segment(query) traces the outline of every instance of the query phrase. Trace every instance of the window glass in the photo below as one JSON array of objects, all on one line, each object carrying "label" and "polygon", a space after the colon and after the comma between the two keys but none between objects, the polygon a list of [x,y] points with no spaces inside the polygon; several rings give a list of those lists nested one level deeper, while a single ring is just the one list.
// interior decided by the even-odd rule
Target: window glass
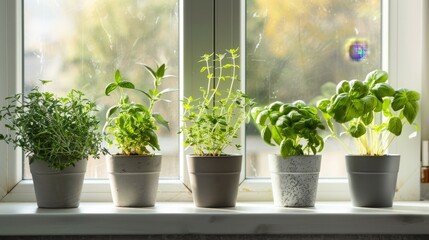
[{"label": "window glass", "polygon": [[[259,104],[263,105],[277,100],[285,102],[301,99],[308,103],[315,104],[318,99],[331,95],[335,89],[336,83],[342,80],[363,79],[368,71],[381,67],[381,0],[247,0],[246,5],[246,91],[250,96],[254,97]],[[246,177],[269,177],[267,154],[272,153],[279,153],[279,148],[267,146],[259,137],[259,132],[251,122],[246,128]],[[322,160],[321,177],[330,178],[340,178],[346,176],[344,158],[345,151],[335,139],[330,139],[327,143],[322,154]],[[345,139],[352,143],[353,139]]]},{"label": "window glass", "polygon": [[[113,81],[116,69],[120,69],[122,76],[133,82],[141,89],[152,87],[152,80],[141,64],[146,64],[153,67],[157,64],[165,63],[167,67],[167,74],[178,76],[178,0],[25,0],[24,5],[24,90],[27,91],[38,84],[38,79],[45,79],[54,80],[44,88],[62,95],[73,88],[83,91],[90,98],[96,100],[100,108],[99,115],[103,125],[106,110],[118,100],[116,98],[104,97],[104,88],[108,82]],[[178,178],[179,173],[178,144],[177,128],[179,120],[178,113],[178,92],[166,96],[173,102],[159,102],[154,111],[160,112],[171,124],[170,131],[160,128],[159,134],[163,157],[161,177]],[[89,161],[86,178],[107,178],[104,159]],[[178,77],[172,77],[165,80],[162,88],[178,88]],[[28,163],[24,163],[24,178],[32,178],[29,172]],[[132,96],[135,101],[144,100],[143,96]]]}]

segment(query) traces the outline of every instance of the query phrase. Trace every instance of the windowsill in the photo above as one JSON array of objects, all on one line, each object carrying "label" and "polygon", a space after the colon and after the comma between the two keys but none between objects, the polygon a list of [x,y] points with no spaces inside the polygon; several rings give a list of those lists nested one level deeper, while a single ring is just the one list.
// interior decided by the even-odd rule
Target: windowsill
[{"label": "windowsill", "polygon": [[115,208],[112,203],[107,202],[91,203],[85,202],[75,209],[38,209],[35,203],[0,203],[0,235],[141,235],[164,234],[429,234],[429,204],[425,202],[395,202],[393,208],[360,208],[352,207],[350,202],[317,202],[315,208],[286,208],[274,207],[271,202],[241,202],[234,208],[211,209],[194,207],[192,202],[159,202],[152,208]]}]

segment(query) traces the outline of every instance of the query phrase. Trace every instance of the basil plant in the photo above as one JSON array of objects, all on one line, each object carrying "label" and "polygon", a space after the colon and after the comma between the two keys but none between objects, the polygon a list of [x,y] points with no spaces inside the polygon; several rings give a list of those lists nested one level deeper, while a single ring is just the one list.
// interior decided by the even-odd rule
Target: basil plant
[{"label": "basil plant", "polygon": [[396,137],[401,135],[404,125],[409,124],[414,125],[418,130],[418,126],[414,122],[418,113],[420,95],[418,92],[402,88],[397,90],[387,83],[388,77],[388,73],[381,70],[375,70],[367,74],[365,81],[357,80],[344,80],[338,83],[335,94],[329,99],[323,99],[318,102],[317,106],[322,112],[331,133],[331,136],[340,140],[338,136],[342,134],[338,134],[333,122],[339,123],[345,133],[354,138],[361,155],[384,155],[388,147]]},{"label": "basil plant", "polygon": [[285,103],[278,101],[275,102],[263,107],[254,107],[251,111],[251,116],[260,130],[262,139],[268,144],[272,146],[276,145],[280,146],[280,153],[283,158],[290,156],[316,154],[322,151],[324,144],[324,139],[320,136],[318,131],[325,128],[318,114],[318,111],[316,107],[308,106],[303,101],[299,100],[292,103]]}]

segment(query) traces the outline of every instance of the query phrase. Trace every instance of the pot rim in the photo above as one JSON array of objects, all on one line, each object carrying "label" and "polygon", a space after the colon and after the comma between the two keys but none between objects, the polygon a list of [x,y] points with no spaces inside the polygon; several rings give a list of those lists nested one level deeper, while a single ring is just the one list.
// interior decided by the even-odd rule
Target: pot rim
[{"label": "pot rim", "polygon": [[241,157],[244,155],[240,154],[226,154],[218,156],[201,156],[194,154],[186,154],[187,157],[202,158],[220,158],[237,157]]},{"label": "pot rim", "polygon": [[148,155],[132,155],[116,154],[107,154],[106,157],[124,158],[135,157],[149,157],[162,156],[162,154],[160,153],[154,153],[156,154]]},{"label": "pot rim", "polygon": [[[289,157],[311,157],[318,156],[322,156],[322,154],[312,154],[308,155],[296,155],[286,156]],[[273,153],[271,153],[267,155],[281,156],[281,154]]]},{"label": "pot rim", "polygon": [[345,156],[360,157],[369,157],[367,158],[375,157],[373,158],[381,157],[396,156],[402,156],[399,154],[392,154],[376,155],[368,155],[352,154],[345,154]]}]

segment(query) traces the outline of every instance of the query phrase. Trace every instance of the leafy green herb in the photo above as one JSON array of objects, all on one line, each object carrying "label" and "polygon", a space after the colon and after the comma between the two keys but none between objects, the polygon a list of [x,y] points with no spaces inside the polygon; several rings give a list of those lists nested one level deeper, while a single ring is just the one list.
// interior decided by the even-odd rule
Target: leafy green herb
[{"label": "leafy green herb", "polygon": [[280,153],[283,158],[289,156],[315,154],[323,150],[324,145],[324,139],[319,135],[318,130],[325,128],[320,119],[317,108],[308,106],[302,101],[299,100],[292,103],[285,103],[278,101],[275,102],[263,107],[256,107],[252,108],[251,115],[261,132],[261,137],[267,144],[280,146]]},{"label": "leafy green herb", "polygon": [[[193,148],[196,155],[218,156],[222,155],[226,147],[232,145],[233,139],[238,137],[237,133],[240,128],[246,119],[251,106],[253,106],[253,100],[240,90],[234,90],[235,83],[239,81],[238,72],[239,66],[236,61],[239,57],[238,48],[229,50],[222,54],[204,54],[199,61],[205,63],[201,69],[201,73],[206,73],[207,83],[207,88],[201,88],[201,98],[195,99],[191,96],[184,99],[183,104],[184,109],[183,122],[180,132],[184,134],[185,138],[185,146],[189,146]],[[220,90],[222,84],[229,84],[227,91],[223,92]],[[213,60],[218,65],[215,69],[211,64]],[[240,148],[239,144],[234,146]],[[229,63],[225,62],[229,59]]]},{"label": "leafy green herb", "polygon": [[[153,89],[149,89],[147,92],[136,88],[134,84],[128,81],[124,81],[119,70],[116,70],[114,82],[109,83],[105,89],[105,95],[108,96],[115,91],[119,91],[120,98],[119,103],[109,108],[106,115],[106,122],[103,131],[107,136],[107,140],[110,145],[115,143],[124,155],[142,155],[151,154],[149,147],[154,151],[160,149],[156,132],[158,129],[157,123],[169,129],[169,124],[159,113],[153,112],[153,108],[156,102],[163,100],[162,97],[164,94],[176,90],[174,89],[166,89],[159,92],[159,87],[163,79],[169,76],[165,75],[166,68],[164,63],[161,66],[157,66],[156,71],[145,64],[145,68],[150,74],[153,79]],[[129,96],[125,93],[125,89],[137,91],[146,96],[149,102],[148,107],[142,104],[130,101]]]},{"label": "leafy green herb", "polygon": [[[344,80],[338,84],[336,93],[329,99],[323,99],[318,102],[318,107],[322,112],[331,132],[331,136],[340,140],[332,122],[333,120],[341,124],[347,134],[355,138],[357,144],[361,155],[383,155],[389,146],[396,137],[401,135],[403,126],[407,123],[413,125],[417,115],[419,107],[418,102],[421,96],[418,92],[406,89],[395,90],[387,83],[388,77],[387,72],[380,70],[375,70],[367,74],[365,81],[355,80],[348,81]],[[377,121],[382,118],[381,122]]]},{"label": "leafy green herb", "polygon": [[[98,159],[100,153],[107,153],[107,150],[101,147],[102,137],[98,127],[99,122],[95,115],[97,111],[95,103],[85,98],[83,93],[76,90],[71,90],[66,97],[58,97],[49,92],[41,92],[38,87],[34,87],[27,95],[23,94],[18,94],[7,98],[9,105],[2,107],[0,111],[0,120],[5,121],[5,127],[14,133],[0,134],[0,139],[6,142],[22,148],[27,156],[30,156],[30,164],[35,160],[41,160],[46,162],[51,169],[62,170],[69,166],[74,166],[76,162],[88,158],[89,154]],[[42,85],[50,81],[43,80]]]}]

